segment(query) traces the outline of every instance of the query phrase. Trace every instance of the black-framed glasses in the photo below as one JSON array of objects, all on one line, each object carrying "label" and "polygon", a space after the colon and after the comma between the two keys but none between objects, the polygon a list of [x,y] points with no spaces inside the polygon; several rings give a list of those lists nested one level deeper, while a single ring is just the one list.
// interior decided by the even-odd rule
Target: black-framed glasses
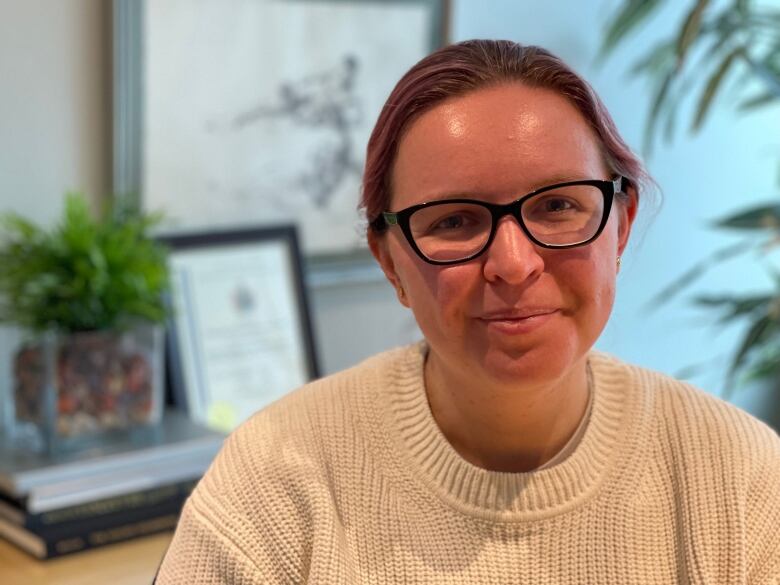
[{"label": "black-framed glasses", "polygon": [[447,265],[470,261],[486,251],[495,237],[499,220],[508,214],[514,217],[527,237],[537,246],[553,249],[571,248],[588,244],[599,236],[607,223],[614,198],[619,193],[628,191],[628,179],[620,175],[612,180],[583,180],[560,183],[542,187],[510,203],[498,204],[463,198],[438,200],[415,205],[396,212],[384,211],[371,225],[377,232],[394,225],[399,226],[413,250],[426,262],[437,265]]}]

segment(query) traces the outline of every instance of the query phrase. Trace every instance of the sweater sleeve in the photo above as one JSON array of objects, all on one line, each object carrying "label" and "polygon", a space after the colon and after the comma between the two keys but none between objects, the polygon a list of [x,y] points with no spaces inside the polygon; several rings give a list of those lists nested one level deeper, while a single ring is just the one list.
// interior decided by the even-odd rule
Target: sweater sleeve
[{"label": "sweater sleeve", "polygon": [[282,576],[263,575],[255,563],[249,559],[240,546],[229,535],[223,534],[189,502],[184,509],[176,533],[158,573],[155,585],[171,585],[178,584],[195,585],[218,584],[252,585],[264,583],[286,583]]},{"label": "sweater sleeve", "polygon": [[273,409],[257,415],[232,434],[187,502],[172,542],[159,571],[157,585],[192,585],[228,583],[232,585],[268,584],[277,585],[306,582],[309,565],[316,492],[316,470],[308,449],[301,446],[302,431],[291,428],[286,420],[274,415]]},{"label": "sweater sleeve", "polygon": [[762,449],[755,449],[755,453],[762,453],[758,463],[753,469],[746,508],[749,539],[752,545],[749,552],[748,581],[749,585],[780,585],[780,516],[780,439],[774,431],[761,423],[757,423],[759,428],[757,433]]}]

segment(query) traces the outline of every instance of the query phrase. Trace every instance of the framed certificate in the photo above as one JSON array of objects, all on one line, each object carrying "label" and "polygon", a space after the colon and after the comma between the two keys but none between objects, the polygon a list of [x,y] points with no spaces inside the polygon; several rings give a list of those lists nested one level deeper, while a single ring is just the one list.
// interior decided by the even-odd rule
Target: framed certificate
[{"label": "framed certificate", "polygon": [[169,246],[169,262],[173,316],[169,329],[169,363],[174,399],[196,420],[218,430],[230,431],[256,411],[319,375],[310,318],[304,289],[297,236],[293,225],[235,231],[160,236],[161,241]]}]

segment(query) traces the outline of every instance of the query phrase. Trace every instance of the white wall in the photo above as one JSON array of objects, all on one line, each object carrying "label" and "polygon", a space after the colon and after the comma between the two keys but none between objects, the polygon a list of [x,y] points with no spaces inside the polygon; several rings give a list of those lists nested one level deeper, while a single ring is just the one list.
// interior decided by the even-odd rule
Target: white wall
[{"label": "white wall", "polygon": [[0,210],[12,209],[42,222],[48,222],[58,215],[65,189],[83,190],[93,199],[106,193],[108,188],[110,152],[109,129],[109,84],[110,49],[107,25],[109,3],[102,0],[24,0],[0,0],[0,192]]}]

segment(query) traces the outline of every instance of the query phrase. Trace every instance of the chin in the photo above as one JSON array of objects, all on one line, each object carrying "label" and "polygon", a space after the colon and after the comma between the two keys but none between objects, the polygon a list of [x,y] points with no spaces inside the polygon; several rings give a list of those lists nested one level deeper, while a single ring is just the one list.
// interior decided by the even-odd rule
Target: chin
[{"label": "chin", "polygon": [[574,364],[576,357],[571,348],[552,350],[543,346],[537,346],[530,348],[503,348],[489,347],[481,358],[481,368],[489,378],[500,384],[516,383],[520,381],[526,383],[539,384],[547,382],[553,382],[563,377]]}]

